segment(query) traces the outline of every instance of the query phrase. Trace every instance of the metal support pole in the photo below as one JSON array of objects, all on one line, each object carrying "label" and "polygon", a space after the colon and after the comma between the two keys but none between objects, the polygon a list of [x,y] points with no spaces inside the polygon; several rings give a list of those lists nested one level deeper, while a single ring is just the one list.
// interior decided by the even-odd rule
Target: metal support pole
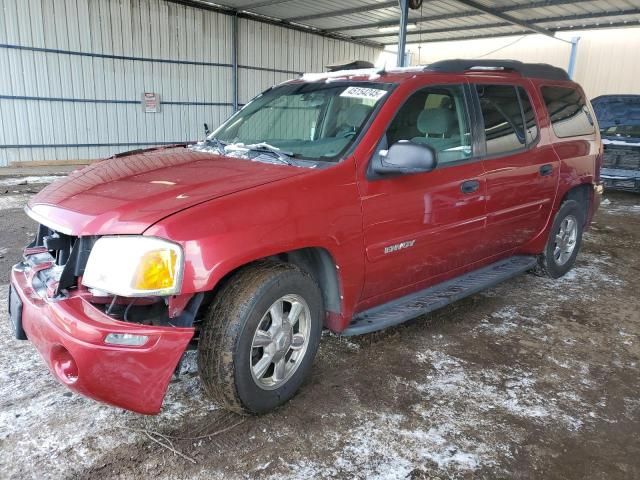
[{"label": "metal support pole", "polygon": [[406,36],[408,19],[408,0],[399,0],[400,8],[400,20],[398,36],[398,47],[397,66],[402,67],[406,66],[405,63]]},{"label": "metal support pole", "polygon": [[238,15],[236,14],[232,16],[232,93],[233,97],[232,101],[233,105],[233,110],[234,112],[238,111],[238,39]]},{"label": "metal support pole", "polygon": [[571,47],[568,68],[567,72],[570,78],[573,79],[575,67],[577,56],[578,43],[581,37],[573,37],[571,40]]}]

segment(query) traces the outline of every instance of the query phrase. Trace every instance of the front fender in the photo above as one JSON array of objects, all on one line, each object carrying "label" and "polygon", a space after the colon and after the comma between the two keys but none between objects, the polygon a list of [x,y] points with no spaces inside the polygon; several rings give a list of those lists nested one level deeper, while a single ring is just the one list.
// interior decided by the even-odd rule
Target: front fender
[{"label": "front fender", "polygon": [[192,293],[211,290],[224,277],[236,269],[253,261],[281,253],[308,247],[325,248],[335,260],[340,280],[343,316],[350,315],[360,293],[364,278],[364,265],[361,209],[353,162],[346,161],[332,167],[253,188],[195,206],[166,218],[146,230],[145,235],[160,236],[182,244],[185,254],[185,270],[183,278],[182,293]]}]

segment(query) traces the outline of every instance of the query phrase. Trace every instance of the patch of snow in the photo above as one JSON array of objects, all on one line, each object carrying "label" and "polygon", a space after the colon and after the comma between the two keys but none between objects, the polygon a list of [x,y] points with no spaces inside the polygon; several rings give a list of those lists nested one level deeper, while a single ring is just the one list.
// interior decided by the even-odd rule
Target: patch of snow
[{"label": "patch of snow", "polygon": [[547,359],[556,365],[562,368],[566,369],[570,369],[573,367],[566,361],[559,360],[552,356],[548,356]]},{"label": "patch of snow", "polygon": [[337,338],[341,346],[345,346],[349,350],[356,351],[360,350],[360,345],[350,340],[350,337],[346,337],[339,334],[334,333],[329,330],[323,330],[321,336],[324,338],[328,337]]},{"label": "patch of snow", "polygon": [[24,208],[28,201],[29,197],[26,195],[0,195],[0,210],[13,209],[17,209]]},{"label": "patch of snow", "polygon": [[[557,421],[571,431],[581,428],[582,422],[561,408],[553,398],[538,391],[535,373],[516,367],[506,366],[489,369],[475,370],[473,365],[442,352],[429,350],[423,353],[422,361],[426,357],[431,357],[432,370],[426,374],[423,381],[413,381],[405,383],[426,397],[420,407],[421,413],[426,419],[435,416],[450,416],[451,421],[473,425],[474,419],[457,417],[455,412],[464,411],[471,416],[480,416],[487,412],[499,411],[544,424]],[[451,399],[455,402],[460,402],[465,405],[453,405]]]},{"label": "patch of snow", "polygon": [[612,203],[604,204],[604,202],[600,205],[604,205],[603,210],[610,214],[617,215],[635,215],[640,214],[640,205],[628,204],[614,204]]},{"label": "patch of snow", "polygon": [[636,397],[625,397],[623,401],[624,402],[625,414],[629,419],[637,420],[637,417],[640,412],[640,399]]},{"label": "patch of snow", "polygon": [[198,370],[197,357],[197,350],[187,350],[183,355],[180,363],[178,372],[179,376],[190,374],[197,374]]},{"label": "patch of snow", "polygon": [[31,184],[48,184],[53,182],[64,177],[59,175],[44,175],[42,176],[30,176],[22,177],[0,178],[0,186],[11,186]]},{"label": "patch of snow", "polygon": [[[474,332],[484,332],[498,336],[504,336],[516,330],[530,331],[534,329],[538,329],[540,323],[538,319],[530,316],[521,314],[518,310],[518,306],[510,305],[501,308],[496,311],[491,313],[489,318],[483,319],[480,324],[473,329]],[[540,339],[539,333],[536,334]]]},{"label": "patch of snow", "polygon": [[454,443],[447,438],[451,435],[446,425],[438,425],[425,432],[422,430],[402,430],[398,433],[413,443],[417,443],[416,447],[419,449],[421,456],[437,464],[439,468],[448,470],[452,469],[459,470],[476,470],[483,463],[478,454],[460,450],[460,445]]},{"label": "patch of snow", "polygon": [[[436,464],[440,469],[450,472],[472,472],[484,464],[491,464],[494,462],[485,462],[483,458],[487,453],[485,445],[476,445],[463,439],[457,439],[456,434],[444,426],[409,428],[400,428],[398,420],[388,420],[386,415],[381,414],[371,420],[363,421],[359,427],[352,431],[344,448],[334,462],[334,467],[343,475],[382,479],[405,479],[416,466]],[[385,424],[394,426],[391,428],[379,428]]]},{"label": "patch of snow", "polygon": [[589,297],[598,292],[594,285],[602,284],[600,285],[609,284],[613,286],[618,286],[622,285],[622,280],[616,276],[607,273],[603,267],[607,267],[611,266],[610,257],[605,255],[581,254],[578,258],[578,263],[575,267],[562,277],[558,279],[542,279],[547,285],[555,290],[560,294],[567,293],[573,296]]},{"label": "patch of snow", "polygon": [[370,410],[359,409],[355,414],[354,427],[325,441],[338,446],[329,457],[319,461],[309,459],[295,460],[279,458],[279,462],[289,472],[273,474],[269,478],[334,478],[407,479],[412,471],[424,468],[435,471],[445,478],[469,475],[483,466],[495,466],[494,453],[500,451],[466,436],[449,422],[437,423],[441,418],[425,421],[420,417],[386,412],[382,409]]}]

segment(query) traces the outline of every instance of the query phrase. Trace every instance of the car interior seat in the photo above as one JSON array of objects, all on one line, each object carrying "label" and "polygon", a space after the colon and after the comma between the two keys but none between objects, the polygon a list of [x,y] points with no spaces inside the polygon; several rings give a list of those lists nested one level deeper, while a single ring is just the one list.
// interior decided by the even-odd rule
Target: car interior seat
[{"label": "car interior seat", "polygon": [[441,152],[450,148],[461,145],[459,135],[454,134],[457,129],[457,119],[455,114],[452,110],[443,108],[436,108],[422,111],[419,115],[417,121],[417,128],[424,135],[411,139],[415,143],[428,144],[434,148],[437,152]]}]

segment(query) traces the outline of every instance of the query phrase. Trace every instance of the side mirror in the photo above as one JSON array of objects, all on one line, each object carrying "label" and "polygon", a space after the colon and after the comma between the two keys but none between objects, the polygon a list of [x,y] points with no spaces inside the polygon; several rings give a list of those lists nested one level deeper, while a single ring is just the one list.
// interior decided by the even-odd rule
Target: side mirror
[{"label": "side mirror", "polygon": [[406,140],[401,140],[391,146],[384,156],[382,151],[378,154],[376,159],[373,163],[373,168],[374,172],[381,175],[426,173],[433,170],[437,165],[436,152],[430,145],[414,143]]},{"label": "side mirror", "polygon": [[209,127],[207,123],[204,123],[205,138],[207,135],[208,137],[210,133],[211,133]]}]

